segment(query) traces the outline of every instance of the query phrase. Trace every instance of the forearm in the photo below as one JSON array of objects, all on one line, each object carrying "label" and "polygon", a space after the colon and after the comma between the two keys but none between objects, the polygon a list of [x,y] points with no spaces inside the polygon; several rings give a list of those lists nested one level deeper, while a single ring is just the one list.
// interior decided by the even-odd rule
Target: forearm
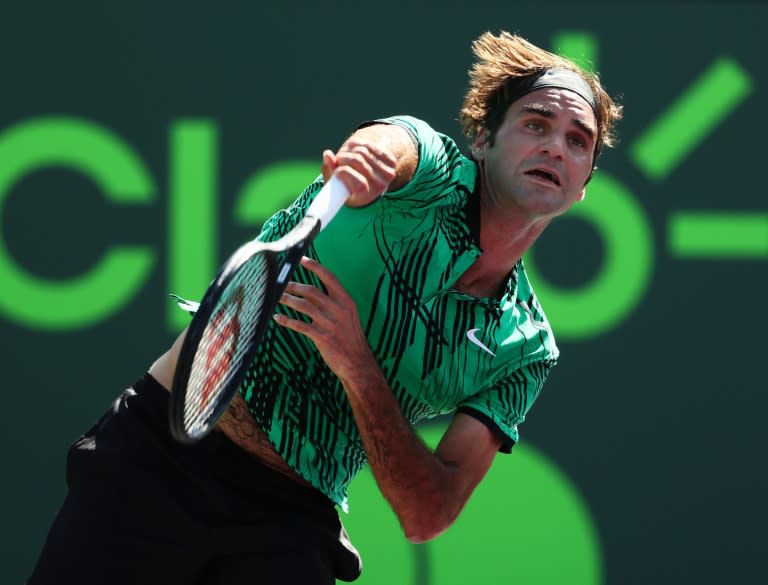
[{"label": "forearm", "polygon": [[342,380],[374,475],[381,491],[395,512],[408,539],[414,542],[423,542],[436,536],[447,528],[457,516],[463,504],[456,488],[458,471],[449,463],[442,461],[421,441],[403,415],[399,405],[378,366],[374,362],[374,368],[370,368],[360,377]]}]

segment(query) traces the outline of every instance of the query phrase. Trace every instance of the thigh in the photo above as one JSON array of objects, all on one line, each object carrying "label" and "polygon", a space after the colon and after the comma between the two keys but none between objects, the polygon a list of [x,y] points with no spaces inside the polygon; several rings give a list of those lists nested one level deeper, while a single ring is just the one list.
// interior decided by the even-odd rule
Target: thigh
[{"label": "thigh", "polygon": [[263,501],[264,512],[261,518],[243,517],[240,522],[225,522],[211,525],[211,551],[213,559],[206,569],[206,578],[201,583],[213,585],[262,584],[266,585],[301,584],[335,584],[337,579],[344,581],[354,581],[360,574],[361,564],[359,555],[347,538],[339,519],[320,519],[297,509],[283,510],[276,501],[271,503]]},{"label": "thigh", "polygon": [[208,566],[204,577],[198,585],[284,585],[288,584],[325,585],[335,585],[335,579],[332,568],[329,566],[327,554],[321,554],[316,551],[288,551],[286,552],[274,552],[254,553],[219,557]]},{"label": "thigh", "polygon": [[205,562],[201,549],[202,537],[199,530],[186,518],[156,494],[142,492],[137,489],[130,489],[130,494],[115,493],[107,488],[99,490],[77,488],[69,492],[51,528],[36,565],[27,585],[39,585],[73,583],[80,585],[165,584],[190,584],[195,582]]}]

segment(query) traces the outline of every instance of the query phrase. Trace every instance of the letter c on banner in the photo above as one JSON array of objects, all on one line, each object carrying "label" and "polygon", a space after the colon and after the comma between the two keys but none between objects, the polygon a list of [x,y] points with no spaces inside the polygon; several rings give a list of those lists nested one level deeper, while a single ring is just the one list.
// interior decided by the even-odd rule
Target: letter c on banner
[{"label": "letter c on banner", "polygon": [[[122,140],[98,125],[77,118],[38,118],[19,124],[0,134],[0,210],[13,185],[22,177],[46,166],[60,166],[82,173],[90,178],[110,200],[118,202],[147,202],[152,200],[154,188],[150,175],[138,157]],[[154,260],[153,252],[146,247],[116,246],[107,252],[89,272],[66,281],[43,279],[30,274],[15,262],[0,238],[0,280],[2,287],[0,298],[0,314],[28,327],[55,330],[83,327],[104,319],[126,304],[133,297],[146,280]],[[48,242],[44,245],[54,246],[56,242]]]}]

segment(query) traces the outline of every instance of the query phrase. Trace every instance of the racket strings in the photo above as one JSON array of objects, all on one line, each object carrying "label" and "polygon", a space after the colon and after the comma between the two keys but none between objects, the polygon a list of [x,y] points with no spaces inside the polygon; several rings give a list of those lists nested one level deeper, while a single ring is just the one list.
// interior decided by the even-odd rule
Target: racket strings
[{"label": "racket strings", "polygon": [[204,330],[192,362],[183,417],[185,430],[190,437],[197,437],[207,433],[218,412],[222,396],[230,394],[234,376],[250,353],[254,338],[264,316],[270,285],[270,274],[264,254],[256,254],[237,270],[221,295]]}]

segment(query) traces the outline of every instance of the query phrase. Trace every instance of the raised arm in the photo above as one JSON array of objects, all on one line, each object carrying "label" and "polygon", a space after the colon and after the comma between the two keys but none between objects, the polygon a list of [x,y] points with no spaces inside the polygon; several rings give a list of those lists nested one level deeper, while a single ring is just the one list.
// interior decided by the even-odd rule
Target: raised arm
[{"label": "raised arm", "polygon": [[387,190],[394,191],[404,186],[414,175],[418,162],[418,150],[412,138],[404,128],[390,124],[379,123],[360,128],[348,138],[336,153],[327,149],[323,154],[322,173],[326,181],[334,171],[350,190],[351,195],[347,202],[348,206],[359,207],[369,204]]}]

